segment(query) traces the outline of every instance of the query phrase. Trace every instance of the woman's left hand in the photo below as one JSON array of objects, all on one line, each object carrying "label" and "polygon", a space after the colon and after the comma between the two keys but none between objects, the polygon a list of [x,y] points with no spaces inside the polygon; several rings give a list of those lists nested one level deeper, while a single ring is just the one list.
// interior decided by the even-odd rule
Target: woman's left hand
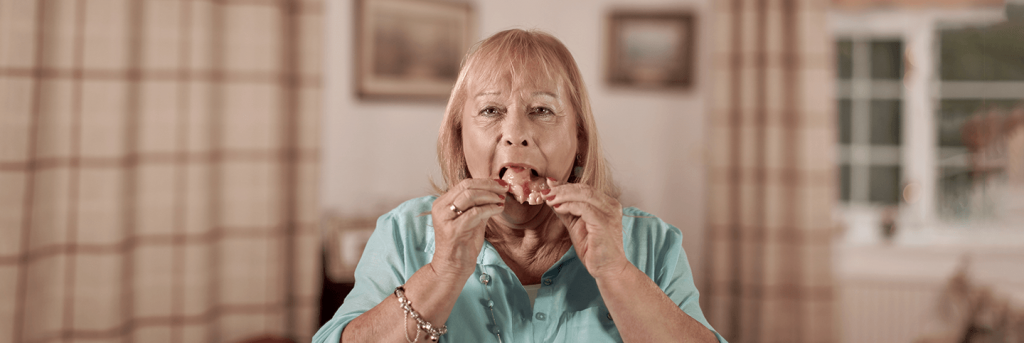
[{"label": "woman's left hand", "polygon": [[622,237],[622,206],[617,200],[587,185],[579,184],[567,184],[548,178],[549,191],[545,196],[546,201],[552,208],[568,231],[578,256],[592,276],[596,279],[619,274],[630,264],[625,255]]}]

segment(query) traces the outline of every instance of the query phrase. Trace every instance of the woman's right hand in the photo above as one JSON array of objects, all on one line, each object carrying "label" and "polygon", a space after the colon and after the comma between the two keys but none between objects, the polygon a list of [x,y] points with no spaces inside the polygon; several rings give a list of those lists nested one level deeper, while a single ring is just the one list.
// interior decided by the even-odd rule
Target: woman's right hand
[{"label": "woman's right hand", "polygon": [[[489,218],[502,212],[504,208],[505,194],[508,190],[508,184],[501,180],[468,178],[462,181],[434,201],[431,211],[435,238],[435,250],[433,259],[430,264],[435,273],[442,277],[450,277],[454,280],[465,280],[475,271],[476,260],[482,248],[486,224]],[[452,204],[463,213],[458,214],[451,209]]]}]

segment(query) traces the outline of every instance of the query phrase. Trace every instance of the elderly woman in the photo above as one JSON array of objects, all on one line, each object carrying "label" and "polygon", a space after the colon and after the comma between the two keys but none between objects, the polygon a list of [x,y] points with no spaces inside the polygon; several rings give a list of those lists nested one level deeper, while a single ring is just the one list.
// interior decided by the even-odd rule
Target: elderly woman
[{"label": "elderly woman", "polygon": [[314,342],[407,342],[426,340],[457,342],[710,342],[725,341],[709,326],[698,305],[698,296],[677,228],[635,208],[621,208],[602,155],[589,100],[578,67],[566,47],[549,34],[509,29],[480,42],[465,60],[448,103],[438,139],[438,156],[445,182],[438,195],[410,200],[380,218],[357,268],[355,286],[333,318],[314,336]]}]

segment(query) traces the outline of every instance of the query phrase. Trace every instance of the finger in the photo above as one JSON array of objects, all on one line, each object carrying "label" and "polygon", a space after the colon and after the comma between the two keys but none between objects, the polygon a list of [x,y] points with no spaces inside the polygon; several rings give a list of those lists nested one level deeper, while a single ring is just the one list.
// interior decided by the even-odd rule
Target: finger
[{"label": "finger", "polygon": [[471,178],[463,180],[449,190],[447,193],[457,192],[467,190],[478,190],[487,191],[499,194],[503,194],[509,191],[508,185],[505,181],[498,179],[482,179]]},{"label": "finger", "polygon": [[[456,193],[450,204],[455,205],[456,209],[464,212],[475,207],[490,204],[504,204],[505,194],[498,194],[488,191],[471,189]],[[448,210],[451,210],[450,205]]]},{"label": "finger", "polygon": [[504,209],[504,203],[497,204],[491,204],[476,206],[464,211],[463,214],[452,220],[457,229],[466,229],[483,228],[488,220],[495,215],[500,214]]},{"label": "finger", "polygon": [[570,213],[558,213],[556,210],[556,215],[565,227],[569,234],[572,242],[576,247],[582,246],[586,239],[588,233],[586,230],[586,225],[579,225],[580,217],[574,215]]},{"label": "finger", "polygon": [[[465,179],[453,187],[436,199],[432,207],[433,214],[442,218],[447,218],[451,219],[457,216],[455,211],[451,209],[451,205],[455,205],[458,210],[464,211],[474,206],[486,203],[495,203],[502,202],[508,189],[508,184],[501,180],[481,179]],[[446,216],[442,214],[446,211],[452,214]],[[493,194],[493,196],[488,198],[485,194]],[[470,191],[473,194],[465,194]]]},{"label": "finger", "polygon": [[558,186],[563,184],[563,182],[559,181],[554,178],[550,177],[547,177],[546,179],[548,187],[551,188]]},{"label": "finger", "polygon": [[[560,216],[577,217],[587,223],[593,224],[599,227],[610,221],[611,219],[607,214],[595,208],[589,204],[581,202],[563,202],[557,207],[552,207],[555,213]],[[575,220],[570,219],[571,222],[575,223]]]},{"label": "finger", "polygon": [[560,210],[558,209],[564,201],[554,202],[550,201],[556,198],[558,193],[551,193],[552,190],[566,184],[551,177],[546,178],[548,189],[543,191],[548,205],[552,207],[560,221],[570,234],[570,238],[575,246],[581,246],[581,243],[586,239],[587,233],[585,225],[577,225],[580,219],[579,215],[573,213],[567,208]]},{"label": "finger", "polygon": [[596,191],[591,187],[584,185],[572,184],[568,184],[552,188],[545,198],[546,202],[554,208],[568,202],[580,202],[585,203],[593,207],[605,215],[610,217],[621,216],[621,206],[618,201],[600,192]]},{"label": "finger", "polygon": [[[435,227],[435,233],[439,239],[451,242],[462,242],[456,244],[464,244],[469,243],[474,246],[483,240],[486,224],[491,217],[502,212],[504,204],[493,204],[475,207],[465,212],[461,215],[448,221],[440,226]],[[447,238],[442,239],[442,235]]]},{"label": "finger", "polygon": [[558,197],[566,199],[565,201],[579,201],[588,202],[596,206],[602,207],[612,205],[615,200],[604,193],[596,190],[592,186],[577,184],[566,184],[553,187],[547,195],[548,198],[554,198]]}]

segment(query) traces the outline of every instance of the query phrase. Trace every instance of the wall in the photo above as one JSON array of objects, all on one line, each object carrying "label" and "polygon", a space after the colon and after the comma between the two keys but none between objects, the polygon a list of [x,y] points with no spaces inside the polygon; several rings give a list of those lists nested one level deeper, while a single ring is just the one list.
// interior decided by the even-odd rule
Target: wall
[{"label": "wall", "polygon": [[1019,312],[1024,310],[1024,274],[1013,271],[1020,270],[1019,263],[1024,257],[1024,252],[1019,245],[1008,242],[1000,244],[955,242],[913,246],[859,245],[837,245],[835,250],[837,258],[834,265],[838,285],[839,313],[838,321],[842,329],[839,342],[847,343],[868,342],[884,343],[913,342],[923,337],[947,333],[951,330],[963,329],[944,320],[939,311],[944,309],[938,305],[945,302],[948,306],[950,299],[939,298],[948,285],[950,279],[961,267],[966,267],[968,283],[977,289],[986,288],[991,290],[995,304],[1006,302]]},{"label": "wall", "polygon": [[[507,28],[537,28],[551,33],[563,41],[574,55],[590,92],[601,140],[615,177],[623,192],[621,202],[626,206],[637,206],[680,228],[684,234],[684,243],[697,279],[701,278],[704,213],[705,100],[708,95],[708,79],[704,73],[709,63],[710,19],[704,15],[711,4],[708,0],[672,1],[558,1],[527,0],[511,2],[476,1],[478,40]],[[326,8],[325,113],[323,122],[322,183],[321,195],[323,209],[343,216],[378,216],[405,200],[432,193],[428,179],[441,180],[436,160],[435,142],[445,103],[441,102],[392,102],[360,100],[353,89],[353,2],[347,1],[329,1]],[[606,15],[614,8],[690,8],[698,13],[698,41],[695,89],[687,92],[645,91],[610,88],[603,81]]]}]

